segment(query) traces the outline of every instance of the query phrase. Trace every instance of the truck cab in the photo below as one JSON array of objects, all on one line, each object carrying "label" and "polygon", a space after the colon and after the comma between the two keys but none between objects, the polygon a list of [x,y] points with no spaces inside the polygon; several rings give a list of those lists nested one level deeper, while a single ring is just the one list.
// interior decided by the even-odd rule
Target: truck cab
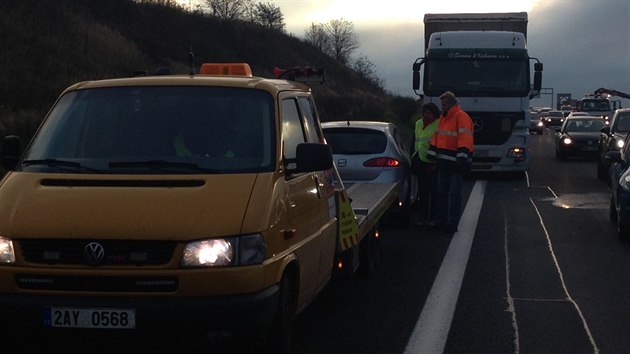
[{"label": "truck cab", "polygon": [[311,88],[298,82],[254,77],[247,63],[203,65],[198,74],[135,77],[76,83],[63,91],[24,150],[20,139],[10,135],[3,140],[2,163],[8,171],[0,183],[0,315],[14,330],[64,335],[98,331],[145,333],[172,331],[197,339],[222,340],[247,336],[241,343],[252,351],[267,346],[277,354],[290,351],[290,327],[293,317],[309,304],[331,278],[336,248],[337,222],[331,151],[323,138]]}]

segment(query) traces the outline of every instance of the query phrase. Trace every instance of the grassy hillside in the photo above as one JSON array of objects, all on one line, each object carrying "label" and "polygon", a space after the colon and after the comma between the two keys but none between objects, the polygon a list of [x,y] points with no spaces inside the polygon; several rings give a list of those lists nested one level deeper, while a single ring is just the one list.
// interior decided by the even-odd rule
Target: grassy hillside
[{"label": "grassy hillside", "polygon": [[193,48],[197,68],[202,62],[248,62],[256,76],[270,77],[274,67],[289,68],[300,64],[325,67],[327,81],[324,86],[313,88],[322,120],[357,119],[394,121],[410,134],[411,116],[415,108],[414,99],[391,96],[378,86],[320,52],[300,39],[246,22],[225,22],[207,15],[189,13],[177,7],[123,0],[4,0],[0,4],[0,116],[0,137],[11,134],[19,135],[26,140],[30,138],[44,115],[64,88],[78,81],[128,76],[136,70],[153,70],[159,67],[168,67],[175,73],[189,73],[188,54]]}]

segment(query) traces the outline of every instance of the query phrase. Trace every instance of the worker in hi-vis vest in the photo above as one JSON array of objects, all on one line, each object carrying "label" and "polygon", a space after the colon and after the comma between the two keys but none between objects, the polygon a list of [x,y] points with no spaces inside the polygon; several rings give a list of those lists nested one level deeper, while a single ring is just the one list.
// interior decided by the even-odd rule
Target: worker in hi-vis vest
[{"label": "worker in hi-vis vest", "polygon": [[427,157],[430,144],[437,129],[440,115],[440,111],[437,105],[433,103],[427,103],[422,106],[422,117],[416,121],[414,135],[415,135],[414,150],[412,161],[415,165],[414,171],[416,175],[418,183],[418,191],[415,209],[419,211],[419,219],[415,226],[421,226],[433,225],[437,222],[436,215],[437,191],[437,178],[436,161]]},{"label": "worker in hi-vis vest", "polygon": [[449,233],[456,233],[461,215],[461,195],[463,174],[469,171],[472,162],[473,144],[473,122],[469,115],[461,109],[455,96],[452,92],[448,91],[439,96],[442,108],[442,115],[439,120],[436,132],[429,147],[427,157],[437,161],[437,188],[438,192],[437,209],[437,222],[433,228]]}]

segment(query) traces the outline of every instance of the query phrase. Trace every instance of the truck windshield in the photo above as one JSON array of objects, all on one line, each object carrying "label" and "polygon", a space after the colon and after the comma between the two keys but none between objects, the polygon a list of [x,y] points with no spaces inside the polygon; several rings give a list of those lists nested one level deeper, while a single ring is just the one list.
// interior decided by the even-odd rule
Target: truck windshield
[{"label": "truck windshield", "polygon": [[529,80],[529,61],[522,55],[518,55],[498,53],[485,54],[481,53],[469,53],[450,50],[448,53],[431,53],[427,58],[424,75],[424,90],[427,95],[438,96],[448,90],[455,92],[459,96],[467,97],[474,96],[494,96],[525,97],[530,93]]},{"label": "truck windshield", "polygon": [[[67,173],[72,170],[78,173],[92,172],[126,174],[245,173],[272,171],[275,167],[275,132],[273,98],[269,93],[260,90],[236,88],[183,86],[137,86],[133,87],[113,87],[72,91],[61,97],[42,126],[25,155],[21,169],[27,171],[39,171]],[[83,167],[69,169],[69,165]],[[31,163],[43,160],[47,163]]]}]

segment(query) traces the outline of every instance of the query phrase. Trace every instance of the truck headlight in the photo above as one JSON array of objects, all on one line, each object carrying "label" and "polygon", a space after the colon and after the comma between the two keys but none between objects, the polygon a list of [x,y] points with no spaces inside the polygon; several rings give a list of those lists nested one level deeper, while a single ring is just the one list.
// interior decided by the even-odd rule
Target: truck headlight
[{"label": "truck headlight", "polygon": [[565,137],[566,138],[562,138],[564,139],[562,140],[565,145],[570,145],[572,142],[571,138]]},{"label": "truck headlight", "polygon": [[15,261],[15,254],[13,244],[11,239],[3,237],[0,237],[0,263],[14,263]]},{"label": "truck headlight", "polygon": [[216,238],[201,240],[189,243],[185,246],[182,261],[182,266],[187,267],[218,267],[260,264],[264,260],[266,253],[266,245],[261,234],[254,234],[237,237],[223,238]]}]

